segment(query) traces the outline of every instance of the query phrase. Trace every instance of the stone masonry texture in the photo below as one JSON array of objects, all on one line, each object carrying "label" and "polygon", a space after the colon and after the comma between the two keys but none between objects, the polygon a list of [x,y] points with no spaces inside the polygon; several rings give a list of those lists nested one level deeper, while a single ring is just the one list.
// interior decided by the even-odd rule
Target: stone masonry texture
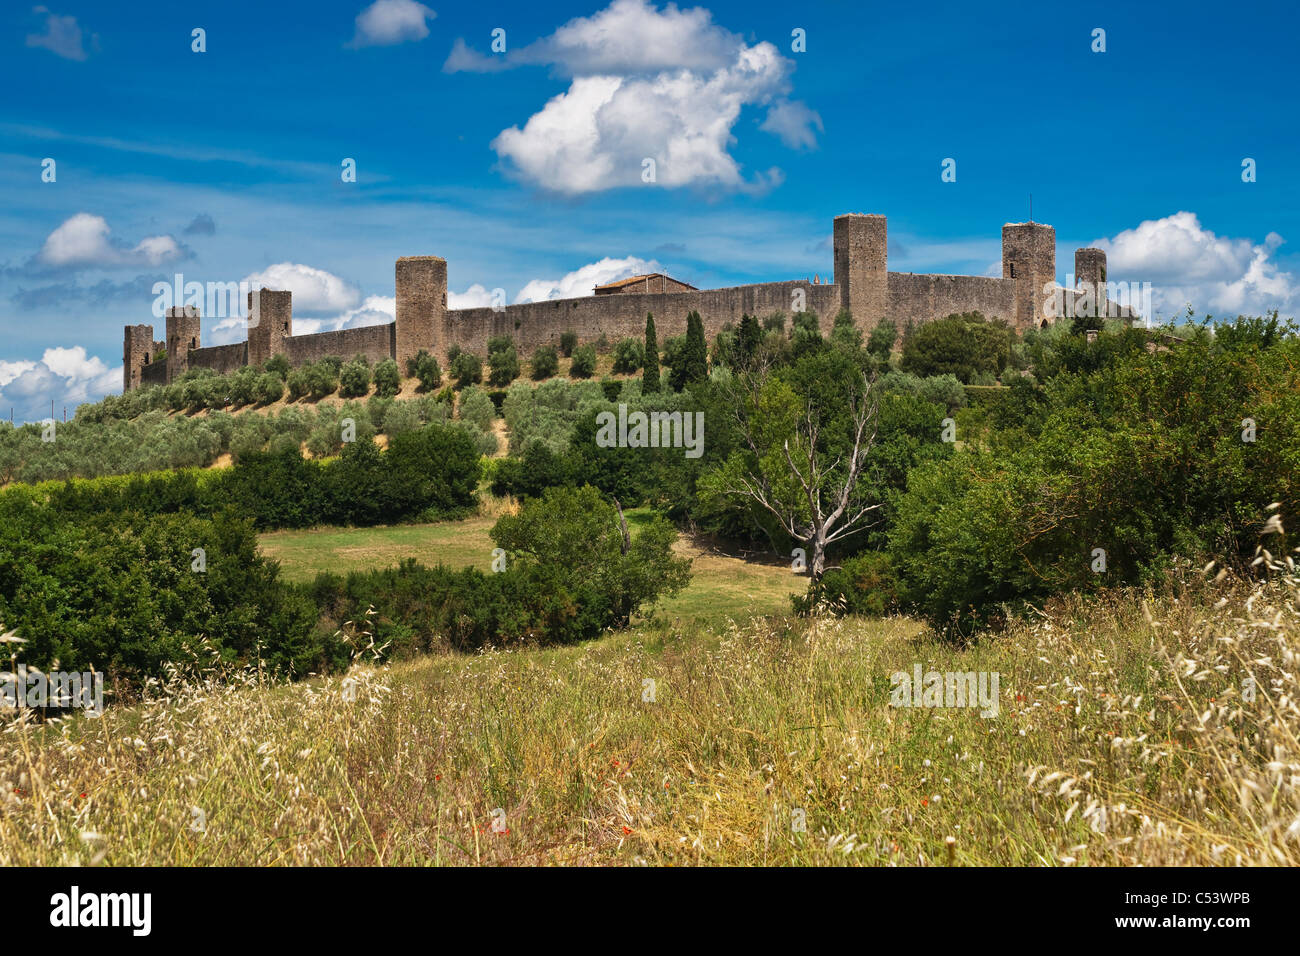
[{"label": "stone masonry texture", "polygon": [[[259,289],[259,320],[244,343],[202,348],[198,309],[175,308],[166,316],[166,364],[153,360],[158,349],[149,324],[125,327],[123,389],[174,381],[189,368],[209,368],[222,374],[281,354],[295,367],[331,355],[347,360],[360,353],[373,362],[393,357],[405,375],[406,362],[424,348],[445,364],[451,345],[485,356],[489,338],[508,335],[525,361],[539,345],[558,345],[562,332],[575,331],[580,342],[642,337],[647,314],[654,314],[660,341],[685,332],[687,313],[698,310],[710,341],[726,324],[737,324],[745,313],[761,319],[778,312],[788,316],[801,309],[818,315],[825,333],[839,310],[848,309],[865,332],[887,317],[900,325],[916,325],[954,313],[979,311],[988,319],[1004,319],[1020,331],[1050,321],[1045,287],[1055,284],[1055,232],[1052,226],[1033,222],[1005,224],[1002,233],[1002,278],[889,272],[887,268],[887,221],[880,215],[849,214],[834,218],[834,284],[815,284],[803,278],[716,289],[661,292],[631,291],[488,308],[447,310],[447,261],[435,256],[403,257],[395,263],[396,319],[391,324],[293,336],[291,292]],[[1105,252],[1097,248],[1076,251],[1075,268],[1081,281],[1105,283]]]}]

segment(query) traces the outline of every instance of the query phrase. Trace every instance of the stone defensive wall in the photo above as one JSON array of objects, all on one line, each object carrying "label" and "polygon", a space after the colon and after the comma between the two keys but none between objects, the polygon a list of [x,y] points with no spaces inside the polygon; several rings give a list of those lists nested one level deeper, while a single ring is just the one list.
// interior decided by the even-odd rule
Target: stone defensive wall
[{"label": "stone defensive wall", "polygon": [[[167,370],[165,362],[157,362],[145,366],[141,369],[138,382],[139,385],[162,385],[166,384],[166,376]],[[127,389],[131,388],[128,384]]]},{"label": "stone defensive wall", "polygon": [[934,318],[962,312],[979,311],[988,319],[998,318],[1013,321],[1015,314],[1015,281],[1001,278],[889,272],[888,277],[888,294],[887,315],[901,327],[907,323],[920,324]]},{"label": "stone defensive wall", "polygon": [[329,355],[337,356],[346,361],[358,354],[364,355],[372,364],[393,356],[395,322],[382,325],[338,330],[290,337],[285,340],[285,356],[293,367],[317,361]]},{"label": "stone defensive wall", "polygon": [[577,333],[580,342],[596,342],[603,334],[612,345],[624,337],[643,338],[648,313],[654,316],[658,341],[685,333],[687,313],[698,310],[709,340],[728,323],[738,324],[745,313],[761,319],[779,311],[788,317],[797,310],[797,297],[802,290],[803,311],[816,312],[826,324],[840,308],[839,293],[833,285],[813,284],[803,279],[688,292],[643,294],[625,293],[510,305],[498,312],[488,307],[448,311],[446,345],[457,344],[464,350],[485,355],[489,337],[510,335],[523,359],[540,345],[558,345],[561,334],[570,330]]},{"label": "stone defensive wall", "polygon": [[[222,374],[281,355],[294,367],[334,354],[345,361],[360,353],[374,362],[392,357],[404,372],[406,362],[424,348],[444,363],[453,345],[485,357],[489,338],[508,335],[525,361],[539,345],[558,345],[562,334],[572,330],[583,344],[643,336],[647,314],[654,314],[659,341],[684,333],[688,312],[699,312],[708,339],[747,314],[763,319],[775,313],[815,312],[825,329],[842,308],[865,333],[886,317],[901,325],[916,325],[954,313],[979,312],[989,319],[1003,319],[1019,330],[1048,324],[1057,313],[1049,301],[1057,297],[1055,228],[1041,223],[1007,223],[1002,228],[1002,277],[989,277],[887,272],[887,223],[884,215],[848,214],[835,217],[833,225],[834,282],[790,280],[697,291],[677,282],[679,291],[650,293],[617,290],[604,294],[491,308],[447,309],[447,261],[435,256],[403,257],[395,263],[396,320],[390,324],[294,336],[292,328],[292,298],[290,292],[264,289],[249,293],[249,314],[259,314],[246,342],[214,347],[201,346],[199,311],[192,305],[171,308],[166,315],[166,362],[154,360],[164,342],[154,341],[152,325],[126,326],[124,338],[124,389],[173,382],[189,368],[209,368]],[[1101,249],[1079,249],[1074,256],[1079,281],[1106,289],[1106,256]],[[1063,300],[1073,303],[1075,291],[1066,289]],[[628,290],[649,284],[629,282]]]},{"label": "stone defensive wall", "polygon": [[222,375],[235,371],[247,364],[247,342],[221,345],[188,350],[188,368],[208,368]]}]

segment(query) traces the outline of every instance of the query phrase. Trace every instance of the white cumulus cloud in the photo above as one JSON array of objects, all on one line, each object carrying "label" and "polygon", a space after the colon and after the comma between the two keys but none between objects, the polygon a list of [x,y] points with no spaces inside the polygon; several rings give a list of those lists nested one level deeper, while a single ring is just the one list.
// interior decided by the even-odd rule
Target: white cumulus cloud
[{"label": "white cumulus cloud", "polygon": [[480,284],[472,284],[463,294],[448,290],[448,310],[458,310],[493,306],[493,292]]},{"label": "white cumulus cloud", "polygon": [[517,58],[523,62],[554,64],[569,75],[590,74],[653,73],[681,69],[711,71],[730,66],[745,46],[742,38],[713,23],[711,11],[701,7],[683,10],[670,3],[661,11],[645,0],[615,0],[609,7],[589,17],[576,17],[547,37],[521,50]]},{"label": "white cumulus cloud", "polygon": [[594,295],[595,286],[636,275],[658,272],[661,266],[655,261],[632,257],[617,259],[606,257],[596,262],[587,264],[557,279],[534,279],[528,282],[514,299],[515,303],[535,302]]},{"label": "white cumulus cloud", "polygon": [[[572,79],[568,90],[553,97],[521,126],[505,128],[490,144],[513,174],[546,190],[572,195],[625,186],[644,186],[645,159],[654,160],[654,184],[671,188],[712,185],[741,190],[762,191],[782,181],[778,169],[747,176],[731,153],[733,128],[747,105],[768,110],[761,128],[802,149],[815,146],[821,119],[802,102],[788,100],[794,63],[767,41],[752,45],[714,22],[707,9],[680,10],[672,3],[660,10],[647,0],[617,0],[591,17],[576,17],[553,34],[504,57],[511,66],[543,64]],[[458,40],[443,69],[484,71],[502,68],[502,57],[480,55]]]},{"label": "white cumulus cloud", "polygon": [[330,272],[302,264],[283,262],[274,264],[259,272],[253,273],[243,279],[254,289],[286,290],[292,292],[292,304],[295,316],[299,313],[343,312],[355,308],[360,300],[359,291],[352,285]]},{"label": "white cumulus cloud", "polygon": [[1239,314],[1258,315],[1277,309],[1285,316],[1293,316],[1300,302],[1300,277],[1282,268],[1274,255],[1285,240],[1273,231],[1262,242],[1218,235],[1203,226],[1193,212],[1181,211],[1164,218],[1144,221],[1136,227],[1091,243],[1107,252],[1107,279],[1112,282],[1152,283],[1152,303],[1159,318],[1174,318],[1190,304],[1198,314],[1210,313],[1220,318],[1232,318]]},{"label": "white cumulus cloud", "polygon": [[354,37],[348,46],[355,48],[370,46],[396,45],[404,42],[424,40],[430,33],[426,21],[436,17],[435,11],[414,0],[377,0],[356,16]]},{"label": "white cumulus cloud", "polygon": [[71,415],[76,406],[88,401],[99,401],[105,394],[121,391],[123,367],[110,368],[100,357],[88,355],[84,347],[77,346],[69,348],[47,348],[39,361],[0,362],[0,406],[13,407],[15,421],[36,421],[48,418],[53,399],[56,419],[61,420],[65,405]]},{"label": "white cumulus cloud", "polygon": [[36,362],[20,360],[16,361],[8,361],[0,360],[0,390],[24,373],[35,368]]},{"label": "white cumulus cloud", "polygon": [[49,235],[35,258],[36,264],[58,268],[96,268],[153,267],[185,257],[188,251],[171,235],[152,236],[141,240],[133,247],[117,242],[110,237],[111,230],[105,218],[82,212],[66,220]]},{"label": "white cumulus cloud", "polygon": [[389,324],[395,321],[396,297],[368,296],[357,306],[331,318],[294,320],[294,334],[310,334],[318,332]]}]

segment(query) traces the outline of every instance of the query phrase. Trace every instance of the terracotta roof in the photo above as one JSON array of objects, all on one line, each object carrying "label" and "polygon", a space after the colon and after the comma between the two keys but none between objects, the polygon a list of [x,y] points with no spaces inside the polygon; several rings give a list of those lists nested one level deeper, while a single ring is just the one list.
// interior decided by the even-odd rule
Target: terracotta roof
[{"label": "terracotta roof", "polygon": [[643,281],[650,278],[661,277],[693,289],[694,287],[688,284],[661,273],[650,274],[633,276],[595,287],[597,289],[612,289],[619,288],[634,283]]}]

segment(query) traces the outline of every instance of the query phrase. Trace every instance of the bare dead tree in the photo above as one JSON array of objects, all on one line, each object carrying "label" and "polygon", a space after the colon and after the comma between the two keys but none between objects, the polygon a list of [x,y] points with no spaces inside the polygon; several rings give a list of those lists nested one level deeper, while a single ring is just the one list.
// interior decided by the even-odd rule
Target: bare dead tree
[{"label": "bare dead tree", "polygon": [[[823,410],[812,400],[805,397],[791,434],[766,438],[756,418],[760,394],[770,378],[770,369],[763,368],[738,380],[743,383],[731,404],[754,461],[741,470],[727,469],[722,493],[751,500],[778,520],[784,530],[806,548],[811,579],[818,581],[826,569],[827,546],[869,526],[872,513],[880,508],[880,503],[869,500],[858,482],[876,438],[878,399],[865,372],[860,372],[843,396],[849,424],[848,446],[833,454],[820,447],[823,434]],[[774,457],[783,463],[777,474],[770,464]],[[787,475],[794,483],[795,494],[784,479]]]}]

